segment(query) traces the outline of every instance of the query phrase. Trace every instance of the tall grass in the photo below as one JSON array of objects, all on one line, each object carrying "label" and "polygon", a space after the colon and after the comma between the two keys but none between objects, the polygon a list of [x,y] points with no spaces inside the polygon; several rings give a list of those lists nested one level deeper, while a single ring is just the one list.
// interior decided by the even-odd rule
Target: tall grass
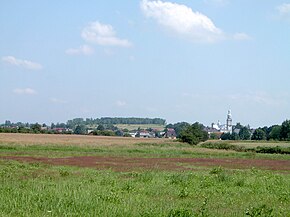
[{"label": "tall grass", "polygon": [[275,174],[271,172],[253,169],[247,170],[226,170],[220,167],[190,172],[147,171],[129,172],[115,172],[108,170],[100,171],[92,169],[83,169],[71,167],[50,166],[36,163],[31,164],[0,160],[0,216],[243,216],[247,215],[252,216],[268,216],[289,216],[290,210],[290,174]]},{"label": "tall grass", "polygon": [[236,143],[232,143],[225,141],[220,142],[216,142],[208,141],[210,142],[205,142],[201,144],[200,143],[200,147],[212,149],[232,150],[239,152],[250,152],[259,153],[278,154],[286,154],[290,155],[290,147],[286,146],[287,147],[279,146],[272,146],[274,145],[266,146],[254,146],[248,147],[244,145],[239,145]]}]

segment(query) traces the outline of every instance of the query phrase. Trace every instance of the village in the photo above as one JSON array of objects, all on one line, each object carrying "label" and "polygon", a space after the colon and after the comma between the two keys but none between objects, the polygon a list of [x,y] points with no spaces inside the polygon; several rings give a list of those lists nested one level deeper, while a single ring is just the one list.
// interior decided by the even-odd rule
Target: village
[{"label": "village", "polygon": [[[5,123],[0,125],[0,132],[17,133],[32,133],[55,134],[71,134],[105,136],[134,137],[132,138],[163,138],[176,139],[179,135],[182,129],[191,124],[185,122],[181,122],[174,124],[165,124],[166,120],[155,118],[156,119],[128,118],[109,118],[91,119],[76,118],[72,120],[68,120],[67,123],[51,123],[51,125],[34,123],[34,124],[18,122],[16,123],[6,120]],[[226,123],[222,124],[219,120],[217,123],[212,123],[211,126],[204,126],[203,130],[207,132],[209,138],[213,138],[220,139],[223,134],[227,133],[232,134],[233,132],[239,134],[240,129],[233,126],[232,115],[229,109],[226,119]],[[126,124],[115,124],[117,123],[128,123]]]}]

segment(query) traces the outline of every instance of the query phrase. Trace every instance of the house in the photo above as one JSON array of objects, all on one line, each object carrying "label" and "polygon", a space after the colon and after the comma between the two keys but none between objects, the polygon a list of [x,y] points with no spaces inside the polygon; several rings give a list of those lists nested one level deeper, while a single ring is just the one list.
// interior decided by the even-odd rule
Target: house
[{"label": "house", "polygon": [[142,138],[150,138],[151,136],[149,132],[145,131],[140,131],[138,134],[139,137]]},{"label": "house", "polygon": [[54,128],[51,130],[57,133],[65,133],[66,131],[66,133],[74,131],[72,129],[66,128]]},{"label": "house", "polygon": [[165,134],[165,138],[176,139],[176,133],[174,129],[172,128],[168,128],[166,133]]},{"label": "house", "polygon": [[135,132],[129,132],[129,135],[134,138],[136,137],[137,133],[138,132],[133,131]]}]

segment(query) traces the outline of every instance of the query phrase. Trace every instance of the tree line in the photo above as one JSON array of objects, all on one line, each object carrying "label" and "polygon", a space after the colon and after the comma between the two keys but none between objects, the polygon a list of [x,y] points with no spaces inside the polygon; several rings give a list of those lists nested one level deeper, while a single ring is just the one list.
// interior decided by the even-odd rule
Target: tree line
[{"label": "tree line", "polygon": [[101,125],[120,124],[133,124],[131,125],[138,124],[144,124],[150,125],[148,124],[164,125],[166,124],[166,120],[165,119],[157,118],[141,118],[131,117],[127,118],[115,117],[104,117],[100,118],[95,118],[97,119],[89,118],[84,119],[82,118],[77,118],[70,120],[67,121],[67,126],[72,129],[74,128],[78,125],[98,125],[103,124]]},{"label": "tree line", "polygon": [[221,139],[224,140],[265,140],[286,141],[290,141],[290,120],[286,120],[280,125],[273,125],[269,127],[265,126],[264,127],[260,127],[254,130],[251,130],[249,126],[242,126],[242,125],[238,123],[233,129],[233,133],[224,133],[221,135]]},{"label": "tree line", "polygon": [[[33,124],[17,122],[19,123],[12,123],[8,121],[1,125],[0,132],[9,133],[54,133],[77,134],[87,134],[88,126],[96,123],[98,126],[93,128],[92,135],[121,136],[129,136],[128,130],[121,130],[112,124],[125,124],[123,123],[132,124],[164,124],[166,123],[164,119],[156,118],[151,119],[149,118],[108,118],[90,119],[76,118],[67,122],[67,124],[61,123],[53,124],[52,122],[50,129],[44,124],[41,125],[37,123]],[[268,127],[260,127],[254,130],[249,127],[251,126],[244,126],[238,123],[233,127],[233,132],[229,133],[224,133],[219,137],[223,140],[267,140],[286,141],[290,141],[290,120],[286,120],[280,125],[275,125]],[[166,125],[165,130],[166,133],[169,128],[175,129],[176,137],[183,142],[186,142],[190,144],[195,145],[202,141],[206,141],[209,137],[205,126],[197,122],[193,124],[190,124],[186,122],[178,122],[178,123]],[[67,129],[64,131],[54,131],[51,129],[57,129],[57,127]],[[155,132],[157,133],[156,137],[160,137],[159,132]],[[68,127],[72,130],[67,130]]]}]

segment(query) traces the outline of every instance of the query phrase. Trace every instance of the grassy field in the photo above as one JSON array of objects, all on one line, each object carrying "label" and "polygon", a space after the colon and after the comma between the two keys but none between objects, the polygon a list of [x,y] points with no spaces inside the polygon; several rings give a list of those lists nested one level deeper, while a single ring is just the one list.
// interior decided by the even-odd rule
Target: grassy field
[{"label": "grassy field", "polygon": [[238,146],[243,146],[246,148],[254,148],[259,146],[262,147],[274,147],[278,146],[283,147],[290,147],[290,142],[284,141],[254,141],[250,140],[244,141],[238,141],[230,140],[226,141],[218,140],[208,140],[207,143],[223,143],[232,144]]},{"label": "grassy field", "polygon": [[50,145],[52,144],[64,146],[70,145],[85,146],[99,146],[122,145],[130,145],[140,143],[148,143],[161,144],[171,142],[174,140],[165,139],[145,138],[118,137],[98,136],[70,135],[66,135],[58,134],[60,135],[52,134],[14,134],[0,133],[0,144],[6,144],[27,145],[31,145],[35,144],[40,145]]},{"label": "grassy field", "polygon": [[[237,152],[233,150],[217,150],[199,147],[194,147],[169,140],[142,140],[131,138],[124,140],[120,138],[91,137],[54,135],[38,135],[0,134],[0,216],[180,216],[290,216],[290,155]],[[251,142],[251,145],[259,145]]]},{"label": "grassy field", "polygon": [[165,126],[166,125],[150,124],[118,124],[114,126],[118,127],[120,129],[137,130],[138,128],[143,129],[150,129],[148,128],[156,129],[160,131],[164,130]]}]

